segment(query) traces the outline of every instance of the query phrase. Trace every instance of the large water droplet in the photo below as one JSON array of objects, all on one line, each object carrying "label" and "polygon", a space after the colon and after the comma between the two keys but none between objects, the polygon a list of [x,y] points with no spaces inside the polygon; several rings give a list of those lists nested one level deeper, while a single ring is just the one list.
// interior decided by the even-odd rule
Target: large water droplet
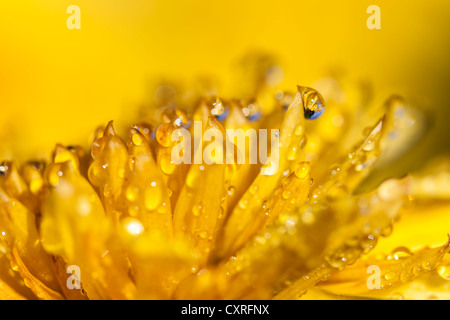
[{"label": "large water droplet", "polygon": [[386,258],[389,260],[402,260],[406,259],[410,257],[412,253],[411,252],[408,248],[404,247],[399,247],[391,251],[390,255]]},{"label": "large water droplet", "polygon": [[302,179],[309,177],[310,171],[310,167],[309,162],[301,162],[297,164],[294,170],[294,173],[297,178]]},{"label": "large water droplet", "polygon": [[439,275],[440,276],[444,279],[446,280],[450,280],[450,264],[445,264],[438,267],[437,271]]},{"label": "large water droplet", "polygon": [[171,138],[172,134],[175,129],[173,125],[170,123],[166,123],[164,124],[163,124],[157,129],[156,134],[156,139],[161,146],[165,147],[169,147],[171,146],[173,142]]},{"label": "large water droplet", "polygon": [[311,88],[298,86],[298,90],[301,95],[304,109],[304,113],[305,119],[312,120],[317,119],[324,112],[325,108],[324,100],[320,93],[314,89]]}]

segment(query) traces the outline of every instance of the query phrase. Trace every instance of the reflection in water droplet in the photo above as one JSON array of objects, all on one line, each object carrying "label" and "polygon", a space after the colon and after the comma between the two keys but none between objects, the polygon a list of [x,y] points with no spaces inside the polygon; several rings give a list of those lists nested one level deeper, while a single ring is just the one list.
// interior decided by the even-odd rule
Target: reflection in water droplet
[{"label": "reflection in water droplet", "polygon": [[301,95],[304,109],[304,113],[305,119],[312,120],[317,119],[324,112],[325,108],[324,100],[320,93],[312,88],[298,86],[298,90]]}]

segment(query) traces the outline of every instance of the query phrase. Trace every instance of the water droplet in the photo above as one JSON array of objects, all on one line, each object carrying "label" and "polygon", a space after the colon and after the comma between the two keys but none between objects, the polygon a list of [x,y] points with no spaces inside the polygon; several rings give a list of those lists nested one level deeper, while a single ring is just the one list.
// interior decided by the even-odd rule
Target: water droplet
[{"label": "water droplet", "polygon": [[429,271],[433,268],[432,264],[428,261],[424,261],[426,262],[423,262],[422,267],[424,271]]},{"label": "water droplet", "polygon": [[0,165],[0,176],[5,176],[7,174],[8,168],[8,164],[6,162],[2,162]]},{"label": "water droplet", "polygon": [[333,177],[337,176],[340,172],[341,169],[340,169],[339,165],[334,165],[330,167],[329,171],[329,175],[332,177]]},{"label": "water droplet", "polygon": [[389,225],[383,229],[380,234],[382,235],[380,236],[387,237],[392,234],[393,230],[393,226],[391,225]]},{"label": "water droplet", "polygon": [[313,203],[317,202],[318,199],[321,193],[321,192],[320,188],[316,188],[311,194],[311,199],[313,202]]},{"label": "water droplet", "polygon": [[289,148],[287,155],[287,159],[291,161],[297,159],[299,153],[299,149],[300,149],[298,146],[294,145]]},{"label": "water droplet", "polygon": [[410,257],[412,253],[411,252],[408,248],[404,247],[399,247],[391,251],[387,258],[389,260],[402,260],[406,259]]},{"label": "water droplet", "polygon": [[159,188],[151,187],[145,190],[145,207],[150,211],[154,210],[158,207],[162,200],[161,191]]},{"label": "water droplet", "polygon": [[165,147],[169,147],[171,146],[173,142],[171,138],[172,134],[175,129],[173,125],[170,123],[166,123],[164,124],[163,124],[157,129],[156,134],[156,139],[161,146]]},{"label": "water droplet", "polygon": [[257,193],[258,187],[259,186],[256,185],[249,187],[249,190],[250,194],[255,195]]},{"label": "water droplet", "polygon": [[291,190],[286,189],[286,190],[283,191],[282,196],[285,200],[287,200],[292,197],[292,193],[293,194]]},{"label": "water droplet", "polygon": [[332,256],[328,259],[328,263],[334,268],[338,269],[342,269],[346,264],[347,260],[344,256],[337,254]]},{"label": "water droplet", "polygon": [[374,149],[375,147],[375,143],[371,140],[367,140],[362,147],[363,150],[366,151],[370,151]]},{"label": "water droplet", "polygon": [[302,98],[305,119],[312,120],[317,119],[324,112],[325,108],[324,100],[319,92],[311,88],[298,86],[298,90]]},{"label": "water droplet", "polygon": [[295,127],[294,132],[294,133],[296,136],[300,136],[304,134],[304,127],[299,124]]},{"label": "water droplet", "polygon": [[129,168],[131,172],[135,172],[136,168],[135,169],[136,165],[135,162],[136,164],[136,162],[134,157],[130,157],[129,160]]},{"label": "water droplet", "polygon": [[397,276],[398,275],[394,272],[389,272],[385,274],[384,277],[385,279],[389,281],[394,280]]},{"label": "water droplet", "polygon": [[203,211],[202,203],[200,202],[196,207],[195,205],[192,209],[192,213],[193,211],[194,216],[199,216]]},{"label": "water droplet", "polygon": [[365,163],[360,163],[355,166],[355,171],[359,171],[358,172],[362,171],[367,168],[367,164]]},{"label": "water droplet", "polygon": [[307,143],[307,137],[305,136],[300,140],[299,145],[300,149],[304,149]]},{"label": "water droplet", "polygon": [[222,219],[224,215],[224,209],[223,207],[219,207],[218,218],[218,219]]},{"label": "water droplet", "polygon": [[307,225],[311,225],[315,221],[315,217],[311,207],[309,207],[302,213],[301,218],[303,223]]},{"label": "water droplet", "polygon": [[445,264],[438,267],[437,271],[439,275],[440,276],[444,279],[446,280],[450,280],[450,266],[449,264]]},{"label": "water droplet", "polygon": [[214,97],[207,101],[207,107],[209,108],[211,115],[216,117],[217,120],[221,121],[225,120],[229,113],[229,109],[228,107],[221,98],[217,97]]},{"label": "water droplet", "polygon": [[262,203],[262,208],[265,209],[268,207],[268,201],[266,200],[265,199]]},{"label": "water droplet", "polygon": [[375,246],[378,240],[376,236],[372,234],[366,234],[361,237],[360,242],[361,248],[365,250],[363,251],[366,253],[373,249]]},{"label": "water droplet", "polygon": [[164,154],[160,159],[160,166],[162,171],[166,174],[173,174],[177,166],[173,162],[170,154]]},{"label": "water droplet", "polygon": [[10,260],[10,265],[13,271],[17,272],[19,269],[19,267],[17,263],[16,264],[14,260]]},{"label": "water droplet", "polygon": [[247,105],[241,109],[242,112],[249,122],[253,122],[257,121],[261,118],[262,114],[262,113],[259,107],[258,108],[258,104],[253,98]]},{"label": "water droplet", "polygon": [[310,167],[309,162],[301,162],[297,164],[294,170],[294,173],[296,177],[300,179],[304,179],[308,177],[310,173]]},{"label": "water droplet", "polygon": [[142,144],[143,140],[142,136],[138,133],[134,133],[133,135],[132,133],[132,143],[136,146],[140,146]]},{"label": "water droplet", "polygon": [[242,209],[246,209],[248,204],[248,201],[245,199],[241,200],[239,202],[239,207]]}]

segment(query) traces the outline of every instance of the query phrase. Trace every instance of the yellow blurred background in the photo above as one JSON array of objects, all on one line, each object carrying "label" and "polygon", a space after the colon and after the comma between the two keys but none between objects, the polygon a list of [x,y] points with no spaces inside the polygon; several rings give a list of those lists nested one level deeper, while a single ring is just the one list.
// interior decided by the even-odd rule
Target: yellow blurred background
[{"label": "yellow blurred background", "polygon": [[[85,144],[90,133],[99,125],[111,120],[125,123],[136,118],[136,109],[150,97],[148,90],[150,80],[159,76],[189,80],[200,74],[211,74],[222,80],[225,88],[232,86],[231,66],[250,49],[259,49],[276,54],[285,70],[284,87],[294,89],[296,84],[310,85],[334,68],[343,69],[350,78],[371,80],[379,104],[392,93],[403,95],[410,102],[435,117],[431,132],[411,154],[408,166],[415,169],[429,156],[450,150],[448,118],[450,114],[447,97],[450,80],[450,27],[450,0],[437,0],[416,2],[396,0],[354,1],[314,1],[196,0],[186,1],[164,0],[39,0],[0,0],[0,158],[23,160],[49,155],[55,143],[72,144]],[[369,30],[366,26],[367,6],[377,4],[381,10],[381,30]],[[74,4],[81,8],[81,30],[69,30],[66,25],[67,7]]]}]

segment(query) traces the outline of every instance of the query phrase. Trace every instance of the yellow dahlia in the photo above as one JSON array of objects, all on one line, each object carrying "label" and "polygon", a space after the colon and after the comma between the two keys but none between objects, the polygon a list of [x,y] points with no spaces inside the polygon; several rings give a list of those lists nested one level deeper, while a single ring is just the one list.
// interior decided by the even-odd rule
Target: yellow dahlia
[{"label": "yellow dahlia", "polygon": [[[303,86],[291,91],[278,91],[270,88],[277,71],[264,59],[248,63],[241,97],[228,99],[211,95],[215,91],[204,84],[188,90],[178,90],[168,85],[158,87],[156,105],[144,109],[135,123],[121,137],[111,121],[90,136],[90,147],[57,145],[49,161],[33,161],[22,164],[6,161],[0,164],[0,299],[337,299],[352,298],[413,299],[450,297],[450,240],[446,237],[449,227],[450,169],[448,159],[436,159],[421,171],[399,177],[390,167],[427,131],[425,117],[399,97],[393,96],[382,106],[371,104],[364,93],[358,103],[348,103],[343,97],[346,93],[335,78],[322,79],[314,89]],[[236,152],[232,162],[220,163],[216,160],[226,158],[228,150],[215,149],[209,162],[174,163],[173,148],[187,137],[176,136],[179,128],[193,135],[195,121],[203,130],[215,129]],[[227,136],[227,129],[279,129],[264,142],[261,137],[248,136],[243,147]],[[269,160],[278,151],[277,170],[263,171],[271,162],[250,163],[250,154],[256,142],[269,146]],[[214,142],[203,133],[198,144],[193,141],[186,144],[194,152],[186,157],[192,161],[196,152],[203,152]]]}]

